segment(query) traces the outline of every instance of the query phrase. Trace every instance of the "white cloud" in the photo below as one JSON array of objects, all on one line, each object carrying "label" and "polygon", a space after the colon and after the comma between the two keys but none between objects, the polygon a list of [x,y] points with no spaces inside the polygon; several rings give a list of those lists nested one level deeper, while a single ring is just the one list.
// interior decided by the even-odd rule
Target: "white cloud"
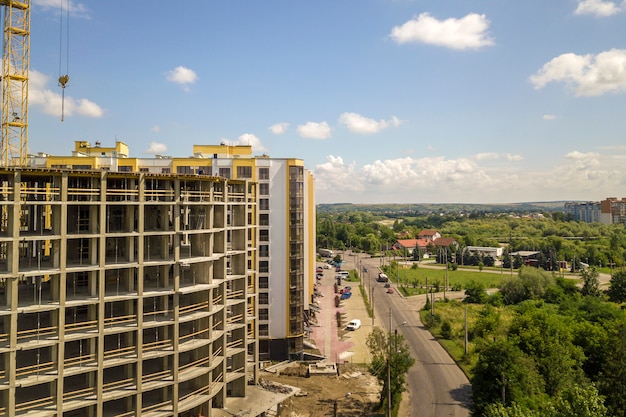
[{"label": "white cloud", "polygon": [[328,191],[339,192],[343,190],[347,190],[364,191],[363,185],[358,181],[354,181],[357,174],[355,170],[356,165],[353,161],[351,164],[345,164],[342,158],[329,155],[326,162],[315,167],[315,189],[321,191]]},{"label": "white cloud", "polygon": [[270,127],[269,129],[273,134],[278,135],[284,134],[288,129],[290,123],[282,122],[281,123],[277,123],[271,126]]},{"label": "white cloud", "polygon": [[251,146],[253,151],[253,152],[260,153],[268,150],[261,144],[261,140],[253,134],[246,133],[239,136],[237,140],[233,144],[236,145]]},{"label": "white cloud", "polygon": [[151,127],[151,131],[155,133],[157,133],[161,131],[161,127],[158,125],[153,125],[155,126]]},{"label": "white cloud", "polygon": [[390,37],[399,44],[410,43],[423,43],[461,50],[466,49],[477,49],[482,47],[494,45],[494,40],[488,35],[489,21],[485,15],[471,13],[459,19],[451,18],[444,20],[438,20],[427,13],[423,13],[400,26],[393,27]]},{"label": "white cloud", "polygon": [[626,4],[626,2],[624,2],[620,5],[612,1],[598,0],[579,0],[578,5],[575,11],[575,14],[580,15],[593,15],[597,17],[604,17],[613,15],[623,11]]},{"label": "white cloud", "polygon": [[198,78],[196,72],[190,69],[183,66],[179,66],[174,69],[167,72],[166,79],[171,82],[181,85],[185,91],[189,91],[189,85],[195,83]]},{"label": "white cloud", "polygon": [[354,162],[348,163],[340,156],[328,156],[326,162],[315,167],[314,174],[316,181],[316,199],[318,203],[335,202],[394,203],[445,202],[489,203],[505,203],[525,201],[544,201],[584,199],[600,199],[614,194],[615,186],[626,186],[626,173],[622,169],[626,159],[624,152],[581,152],[575,150],[554,158],[554,164],[546,165],[544,169],[530,168],[521,162],[525,159],[521,155],[500,154],[499,158],[517,163],[492,164],[487,161],[495,155],[483,153],[484,159],[470,158],[447,159],[443,157],[403,158],[376,161],[359,167]]},{"label": "white cloud", "polygon": [[348,128],[351,132],[355,133],[370,134],[377,133],[389,127],[398,127],[402,122],[394,115],[389,121],[383,120],[378,121],[361,115],[357,113],[347,112],[340,115],[338,122]]},{"label": "white cloud", "polygon": [[516,155],[508,153],[501,154],[493,152],[486,152],[484,153],[479,153],[473,156],[473,160],[477,161],[499,160],[503,159],[510,162],[513,161],[520,161],[524,158],[520,155]]},{"label": "white cloud", "polygon": [[474,156],[474,159],[478,161],[485,160],[489,160],[498,159],[500,155],[494,152],[487,152],[485,153],[479,153]]},{"label": "white cloud", "polygon": [[167,151],[167,146],[164,144],[156,142],[151,142],[150,147],[143,152],[146,154],[165,154]]},{"label": "white cloud", "polygon": [[300,125],[296,128],[300,136],[300,137],[310,139],[329,139],[332,135],[332,130],[326,121],[318,123],[316,122],[308,122],[304,125]]},{"label": "white cloud", "polygon": [[562,82],[573,86],[577,96],[596,96],[611,92],[618,92],[626,90],[626,50],[614,49],[594,55],[577,55],[573,53],[567,53],[554,58],[543,66],[538,72],[530,77],[530,82],[539,90],[551,82]]},{"label": "white cloud", "polygon": [[[33,0],[33,5],[43,8],[45,10],[53,10],[57,13],[67,13],[68,7],[68,2],[64,1],[54,0]],[[69,2],[69,11],[71,16],[86,19],[90,19],[90,14],[86,6],[81,3],[77,3],[71,0]]]},{"label": "white cloud", "polygon": [[46,87],[49,77],[35,70],[31,69],[29,73],[29,104],[35,108],[39,108],[46,114],[61,118],[62,112],[65,117],[70,117],[74,115],[96,118],[102,117],[104,113],[103,109],[97,104],[87,98],[76,99],[70,96],[66,95],[64,101],[60,93],[52,91]]},{"label": "white cloud", "polygon": [[555,115],[547,114],[546,114],[542,116],[543,120],[547,120],[549,121],[557,119]]},{"label": "white cloud", "polygon": [[505,155],[504,153],[504,158],[508,161],[521,161],[524,159],[522,155],[516,154],[512,154],[506,153]]}]

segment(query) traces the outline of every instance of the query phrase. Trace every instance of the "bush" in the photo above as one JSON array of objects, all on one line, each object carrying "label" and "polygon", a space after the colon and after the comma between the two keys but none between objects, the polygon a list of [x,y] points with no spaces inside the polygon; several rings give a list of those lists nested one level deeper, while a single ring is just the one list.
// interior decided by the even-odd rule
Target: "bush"
[{"label": "bush", "polygon": [[441,334],[443,338],[447,339],[451,339],[452,337],[452,327],[449,321],[445,320],[441,325]]}]

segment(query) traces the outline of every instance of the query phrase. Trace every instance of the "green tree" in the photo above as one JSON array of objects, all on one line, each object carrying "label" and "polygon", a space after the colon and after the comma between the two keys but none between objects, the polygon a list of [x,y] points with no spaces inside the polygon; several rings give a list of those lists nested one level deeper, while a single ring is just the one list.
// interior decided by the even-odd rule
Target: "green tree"
[{"label": "green tree", "polygon": [[[378,378],[382,386],[380,406],[386,407],[388,399],[388,393],[391,392],[391,401],[392,409],[397,410],[401,400],[402,394],[406,389],[406,374],[415,361],[410,355],[409,346],[402,335],[396,332],[392,333],[385,333],[381,328],[375,327],[368,336],[366,343],[372,357],[369,367],[370,373]],[[390,382],[388,386],[388,378]]]},{"label": "green tree", "polygon": [[485,417],[539,417],[540,414],[521,406],[513,401],[508,407],[499,402],[495,403],[491,403],[486,407],[482,416]]},{"label": "green tree", "polygon": [[560,391],[553,401],[549,411],[546,411],[545,415],[551,417],[607,417],[607,408],[604,404],[604,399],[593,384],[586,384],[582,385],[574,384]]},{"label": "green tree", "polygon": [[622,417],[626,416],[626,321],[623,320],[611,329],[611,333],[607,345],[607,355],[605,359],[603,369],[600,376],[599,387],[602,394],[606,396],[605,403],[609,410],[611,416]]},{"label": "green tree", "polygon": [[581,276],[583,281],[583,285],[581,291],[582,295],[587,296],[598,296],[602,295],[600,288],[599,273],[595,267],[581,271]]},{"label": "green tree", "polygon": [[478,351],[478,360],[471,380],[472,386],[472,404],[474,415],[482,415],[488,405],[499,401],[506,405],[517,403],[525,408],[544,398],[544,382],[537,370],[535,362],[510,341],[504,339],[482,346]]},{"label": "green tree", "polygon": [[484,285],[476,281],[473,280],[466,284],[465,293],[465,297],[462,301],[466,303],[479,304],[484,304],[487,298],[487,294],[484,288]]},{"label": "green tree", "polygon": [[545,381],[546,391],[549,395],[555,395],[560,389],[584,378],[582,367],[584,356],[581,348],[573,344],[573,336],[571,328],[571,319],[559,315],[543,305],[535,302],[528,301],[519,306],[521,312],[513,321],[509,329],[509,336],[523,352],[532,357],[537,364],[537,368]]},{"label": "green tree", "polygon": [[612,275],[607,292],[610,300],[614,302],[621,303],[626,301],[626,271],[617,271]]}]

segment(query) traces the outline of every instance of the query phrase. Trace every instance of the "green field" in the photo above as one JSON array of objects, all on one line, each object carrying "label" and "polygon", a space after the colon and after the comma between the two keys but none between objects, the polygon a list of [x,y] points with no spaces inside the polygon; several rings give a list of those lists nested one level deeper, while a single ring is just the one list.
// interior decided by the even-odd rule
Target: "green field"
[{"label": "green field", "polygon": [[[446,273],[445,269],[424,268],[424,267],[402,269],[402,266],[397,270],[394,268],[387,268],[387,274],[392,281],[403,287],[403,291],[408,295],[413,295],[427,292],[427,288],[433,285],[443,287],[446,278]],[[503,271],[499,273],[474,271],[468,271],[459,269],[455,271],[448,269],[447,287],[450,289],[460,290],[466,287],[467,284],[473,281],[479,282],[486,288],[495,288],[499,286],[503,278],[510,275],[510,271]],[[516,270],[513,274],[517,274]]]}]

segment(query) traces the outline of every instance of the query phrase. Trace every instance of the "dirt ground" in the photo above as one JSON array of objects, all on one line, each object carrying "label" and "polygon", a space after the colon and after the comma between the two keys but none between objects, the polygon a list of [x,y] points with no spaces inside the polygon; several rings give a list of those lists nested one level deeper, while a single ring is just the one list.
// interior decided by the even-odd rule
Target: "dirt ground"
[{"label": "dirt ground", "polygon": [[293,397],[284,404],[280,414],[281,417],[316,417],[333,416],[335,399],[337,403],[337,416],[343,417],[354,416],[381,416],[385,413],[377,413],[372,410],[378,403],[381,388],[376,378],[369,374],[363,365],[344,364],[339,366],[339,376],[316,376],[307,377],[307,366],[295,364],[276,373],[262,372],[261,379],[267,380],[297,387],[301,389],[301,395]]}]

